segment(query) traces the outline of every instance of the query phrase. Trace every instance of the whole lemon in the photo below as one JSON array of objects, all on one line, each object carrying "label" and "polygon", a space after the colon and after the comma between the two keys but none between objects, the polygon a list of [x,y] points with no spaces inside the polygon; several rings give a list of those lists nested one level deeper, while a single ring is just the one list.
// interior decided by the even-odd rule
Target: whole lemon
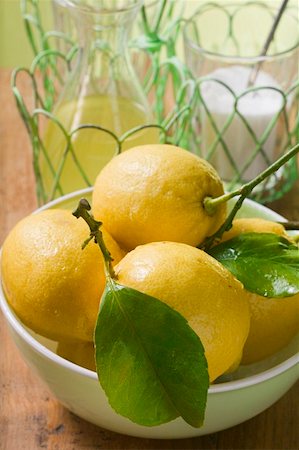
[{"label": "whole lemon", "polygon": [[268,298],[251,293],[249,295],[249,301],[251,312],[251,319],[249,335],[245,344],[242,359],[242,364],[250,364],[261,360],[274,354],[286,346],[299,331],[299,294],[290,297],[280,298]]},{"label": "whole lemon", "polygon": [[[2,277],[4,290],[9,303],[23,323],[36,332],[48,338],[56,340],[75,340],[92,341],[99,303],[105,284],[102,255],[97,245],[90,243],[83,251],[80,247],[89,235],[89,228],[83,220],[77,220],[70,211],[54,209],[44,211],[27,217],[20,221],[10,232],[3,245],[2,262]],[[104,229],[103,237],[117,263],[123,256],[123,251]]]},{"label": "whole lemon", "polygon": [[[248,296],[251,312],[250,331],[244,347],[242,360],[242,364],[250,364],[261,360],[277,352],[287,345],[291,340],[299,331],[299,294],[290,297],[280,298],[268,298],[252,293],[248,292]],[[242,233],[250,232],[271,233],[277,234],[287,238],[289,238],[283,226],[275,222],[258,218],[243,218],[234,220],[232,229],[223,235],[222,241],[230,239]]]},{"label": "whole lemon", "polygon": [[260,218],[241,218],[233,220],[233,225],[231,229],[223,234],[221,241],[222,242],[226,241],[242,233],[254,232],[267,233],[271,233],[279,235],[284,237],[289,238],[288,234],[287,234],[283,225],[272,221]]},{"label": "whole lemon", "polygon": [[235,365],[240,359],[245,341],[248,335],[250,318],[248,302],[242,284],[237,280],[219,263],[205,252],[185,244],[169,242],[157,242],[140,246],[126,255],[115,268],[117,279],[120,284],[136,289],[146,294],[153,296],[166,303],[185,317],[192,328],[199,336],[205,349],[210,379],[212,381]]},{"label": "whole lemon", "polygon": [[151,242],[164,240],[184,243],[195,246],[202,242],[205,237],[215,232],[225,219],[226,213],[226,204],[221,204],[213,215],[208,215],[203,206],[203,201],[207,196],[216,197],[223,194],[222,182],[213,167],[206,161],[183,149],[170,145],[157,145],[135,147],[119,155],[110,161],[102,170],[96,180],[92,200],[92,207],[95,218],[103,221],[107,229],[120,245],[129,250],[139,245]]}]

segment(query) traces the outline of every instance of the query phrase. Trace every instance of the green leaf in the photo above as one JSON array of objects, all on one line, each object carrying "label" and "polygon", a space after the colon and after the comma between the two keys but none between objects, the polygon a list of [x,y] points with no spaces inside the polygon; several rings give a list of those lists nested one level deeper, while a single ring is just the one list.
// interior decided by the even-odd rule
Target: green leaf
[{"label": "green leaf", "polygon": [[212,248],[209,253],[229,270],[237,279],[241,281],[247,290],[260,295],[273,298],[291,296],[299,292],[299,248],[283,237],[270,233],[244,233],[233,238]]},{"label": "green leaf", "polygon": [[160,300],[116,283],[109,279],[102,299],[95,332],[96,362],[99,380],[113,409],[118,413],[141,425],[153,426],[168,422],[181,415],[187,423],[195,427],[201,426],[203,422],[209,381],[206,360],[203,347],[199,338],[181,315]]}]

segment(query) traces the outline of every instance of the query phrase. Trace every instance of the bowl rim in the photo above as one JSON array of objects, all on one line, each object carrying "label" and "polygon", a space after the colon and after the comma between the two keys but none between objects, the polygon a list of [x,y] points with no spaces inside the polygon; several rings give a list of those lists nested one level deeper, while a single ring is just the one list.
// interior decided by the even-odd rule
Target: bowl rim
[{"label": "bowl rim", "polygon": [[[73,371],[79,375],[87,377],[96,381],[98,380],[97,373],[69,361],[56,354],[38,341],[29,333],[10,307],[6,300],[3,290],[2,283],[0,283],[0,307],[4,316],[14,331],[31,347],[38,353],[50,360],[54,363],[68,370]],[[222,393],[245,388],[257,384],[259,384],[277,376],[295,366],[299,361],[299,352],[282,362],[271,368],[256,374],[237,380],[230,381],[212,385],[209,388],[208,393],[213,394]],[[60,197],[52,201],[33,211],[34,214],[57,205],[64,201],[92,192],[92,188],[85,188]],[[245,202],[250,205],[254,205],[255,208],[260,211],[270,211],[281,221],[285,221],[286,219],[263,205],[257,203],[250,199],[246,199]]]}]

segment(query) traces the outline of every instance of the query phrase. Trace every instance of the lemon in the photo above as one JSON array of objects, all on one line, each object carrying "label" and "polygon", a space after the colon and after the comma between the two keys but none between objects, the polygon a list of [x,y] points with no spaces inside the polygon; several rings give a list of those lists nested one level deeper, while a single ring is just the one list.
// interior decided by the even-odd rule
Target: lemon
[{"label": "lemon", "polygon": [[92,203],[93,213],[96,219],[102,220],[110,234],[125,248],[130,250],[141,244],[164,240],[184,243],[195,246],[202,242],[206,236],[215,232],[225,219],[226,213],[226,204],[221,204],[213,215],[208,215],[203,206],[204,197],[216,197],[223,194],[223,187],[220,179],[213,167],[206,161],[183,149],[170,145],[145,145],[130,149],[111,160],[102,170],[96,180],[94,188]]},{"label": "lemon", "polygon": [[282,224],[277,223],[272,221],[260,218],[241,218],[233,220],[233,225],[231,229],[223,234],[221,241],[223,242],[228,240],[242,233],[250,232],[271,233],[279,235],[284,237],[289,238]]},{"label": "lemon", "polygon": [[[287,345],[299,330],[299,294],[290,297],[282,298],[268,298],[248,292],[248,296],[251,312],[251,318],[249,334],[243,350],[242,364],[250,364],[261,360],[277,352]],[[251,232],[272,233],[280,235],[287,238],[289,237],[282,225],[271,221],[258,218],[243,218],[234,220],[232,229],[223,235],[222,241],[228,240],[242,233]]]},{"label": "lemon", "polygon": [[94,346],[93,342],[81,342],[59,341],[56,352],[58,355],[80,366],[88,369],[96,372],[95,358],[94,351]]},{"label": "lemon", "polygon": [[[53,209],[44,211],[27,217],[19,222],[10,232],[3,245],[2,262],[2,271],[3,287],[9,303],[23,323],[36,332],[48,338],[56,340],[75,340],[92,341],[94,327],[97,315],[99,303],[105,284],[102,255],[98,246],[91,243],[82,251],[81,246],[89,234],[89,228],[83,220],[77,220],[70,211]],[[122,257],[123,252],[109,234],[104,229],[103,234],[105,241],[117,263]]]},{"label": "lemon", "polygon": [[117,279],[120,284],[136,289],[144,293],[155,297],[164,302],[184,316],[192,328],[200,338],[205,349],[210,379],[212,381],[232,367],[239,361],[248,332],[250,319],[248,302],[242,284],[237,280],[219,263],[205,252],[185,244],[169,242],[157,242],[140,246],[126,255],[115,268]]},{"label": "lemon", "polygon": [[261,360],[274,354],[286,346],[299,331],[299,294],[290,297],[280,298],[268,298],[251,293],[249,296],[249,301],[251,312],[251,321],[249,334],[246,342],[244,348],[242,360],[242,364],[250,364]]}]

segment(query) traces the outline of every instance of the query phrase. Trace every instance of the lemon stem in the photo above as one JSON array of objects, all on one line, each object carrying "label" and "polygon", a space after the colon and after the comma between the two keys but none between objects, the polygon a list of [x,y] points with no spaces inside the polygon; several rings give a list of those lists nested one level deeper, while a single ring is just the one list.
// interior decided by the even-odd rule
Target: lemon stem
[{"label": "lemon stem", "polygon": [[239,197],[231,212],[221,227],[212,235],[206,238],[204,242],[198,247],[207,250],[216,242],[220,240],[224,232],[229,230],[232,226],[232,222],[237,212],[241,207],[243,202],[250,194],[255,187],[276,171],[299,152],[299,142],[265,170],[252,180],[234,191],[227,193],[215,198],[207,197],[204,200],[203,204],[207,214],[212,215],[215,213],[219,205],[226,202],[230,199],[238,195]]},{"label": "lemon stem", "polygon": [[282,156],[256,177],[252,180],[239,188],[229,193],[220,196],[215,198],[207,197],[204,200],[204,207],[208,214],[214,214],[218,206],[223,203],[236,196],[240,195],[244,195],[248,196],[256,186],[266,179],[269,176],[275,172],[288,161],[297,154],[299,153],[299,143],[289,150]]},{"label": "lemon stem", "polygon": [[115,278],[116,276],[112,264],[113,259],[111,255],[104,242],[102,231],[100,229],[102,222],[95,220],[91,213],[88,213],[91,209],[89,202],[85,198],[80,199],[79,203],[76,209],[72,214],[77,218],[83,218],[89,227],[90,229],[90,235],[84,242],[81,249],[84,249],[92,239],[97,244],[98,244],[102,253],[104,261],[104,268],[106,277],[111,278]]}]

